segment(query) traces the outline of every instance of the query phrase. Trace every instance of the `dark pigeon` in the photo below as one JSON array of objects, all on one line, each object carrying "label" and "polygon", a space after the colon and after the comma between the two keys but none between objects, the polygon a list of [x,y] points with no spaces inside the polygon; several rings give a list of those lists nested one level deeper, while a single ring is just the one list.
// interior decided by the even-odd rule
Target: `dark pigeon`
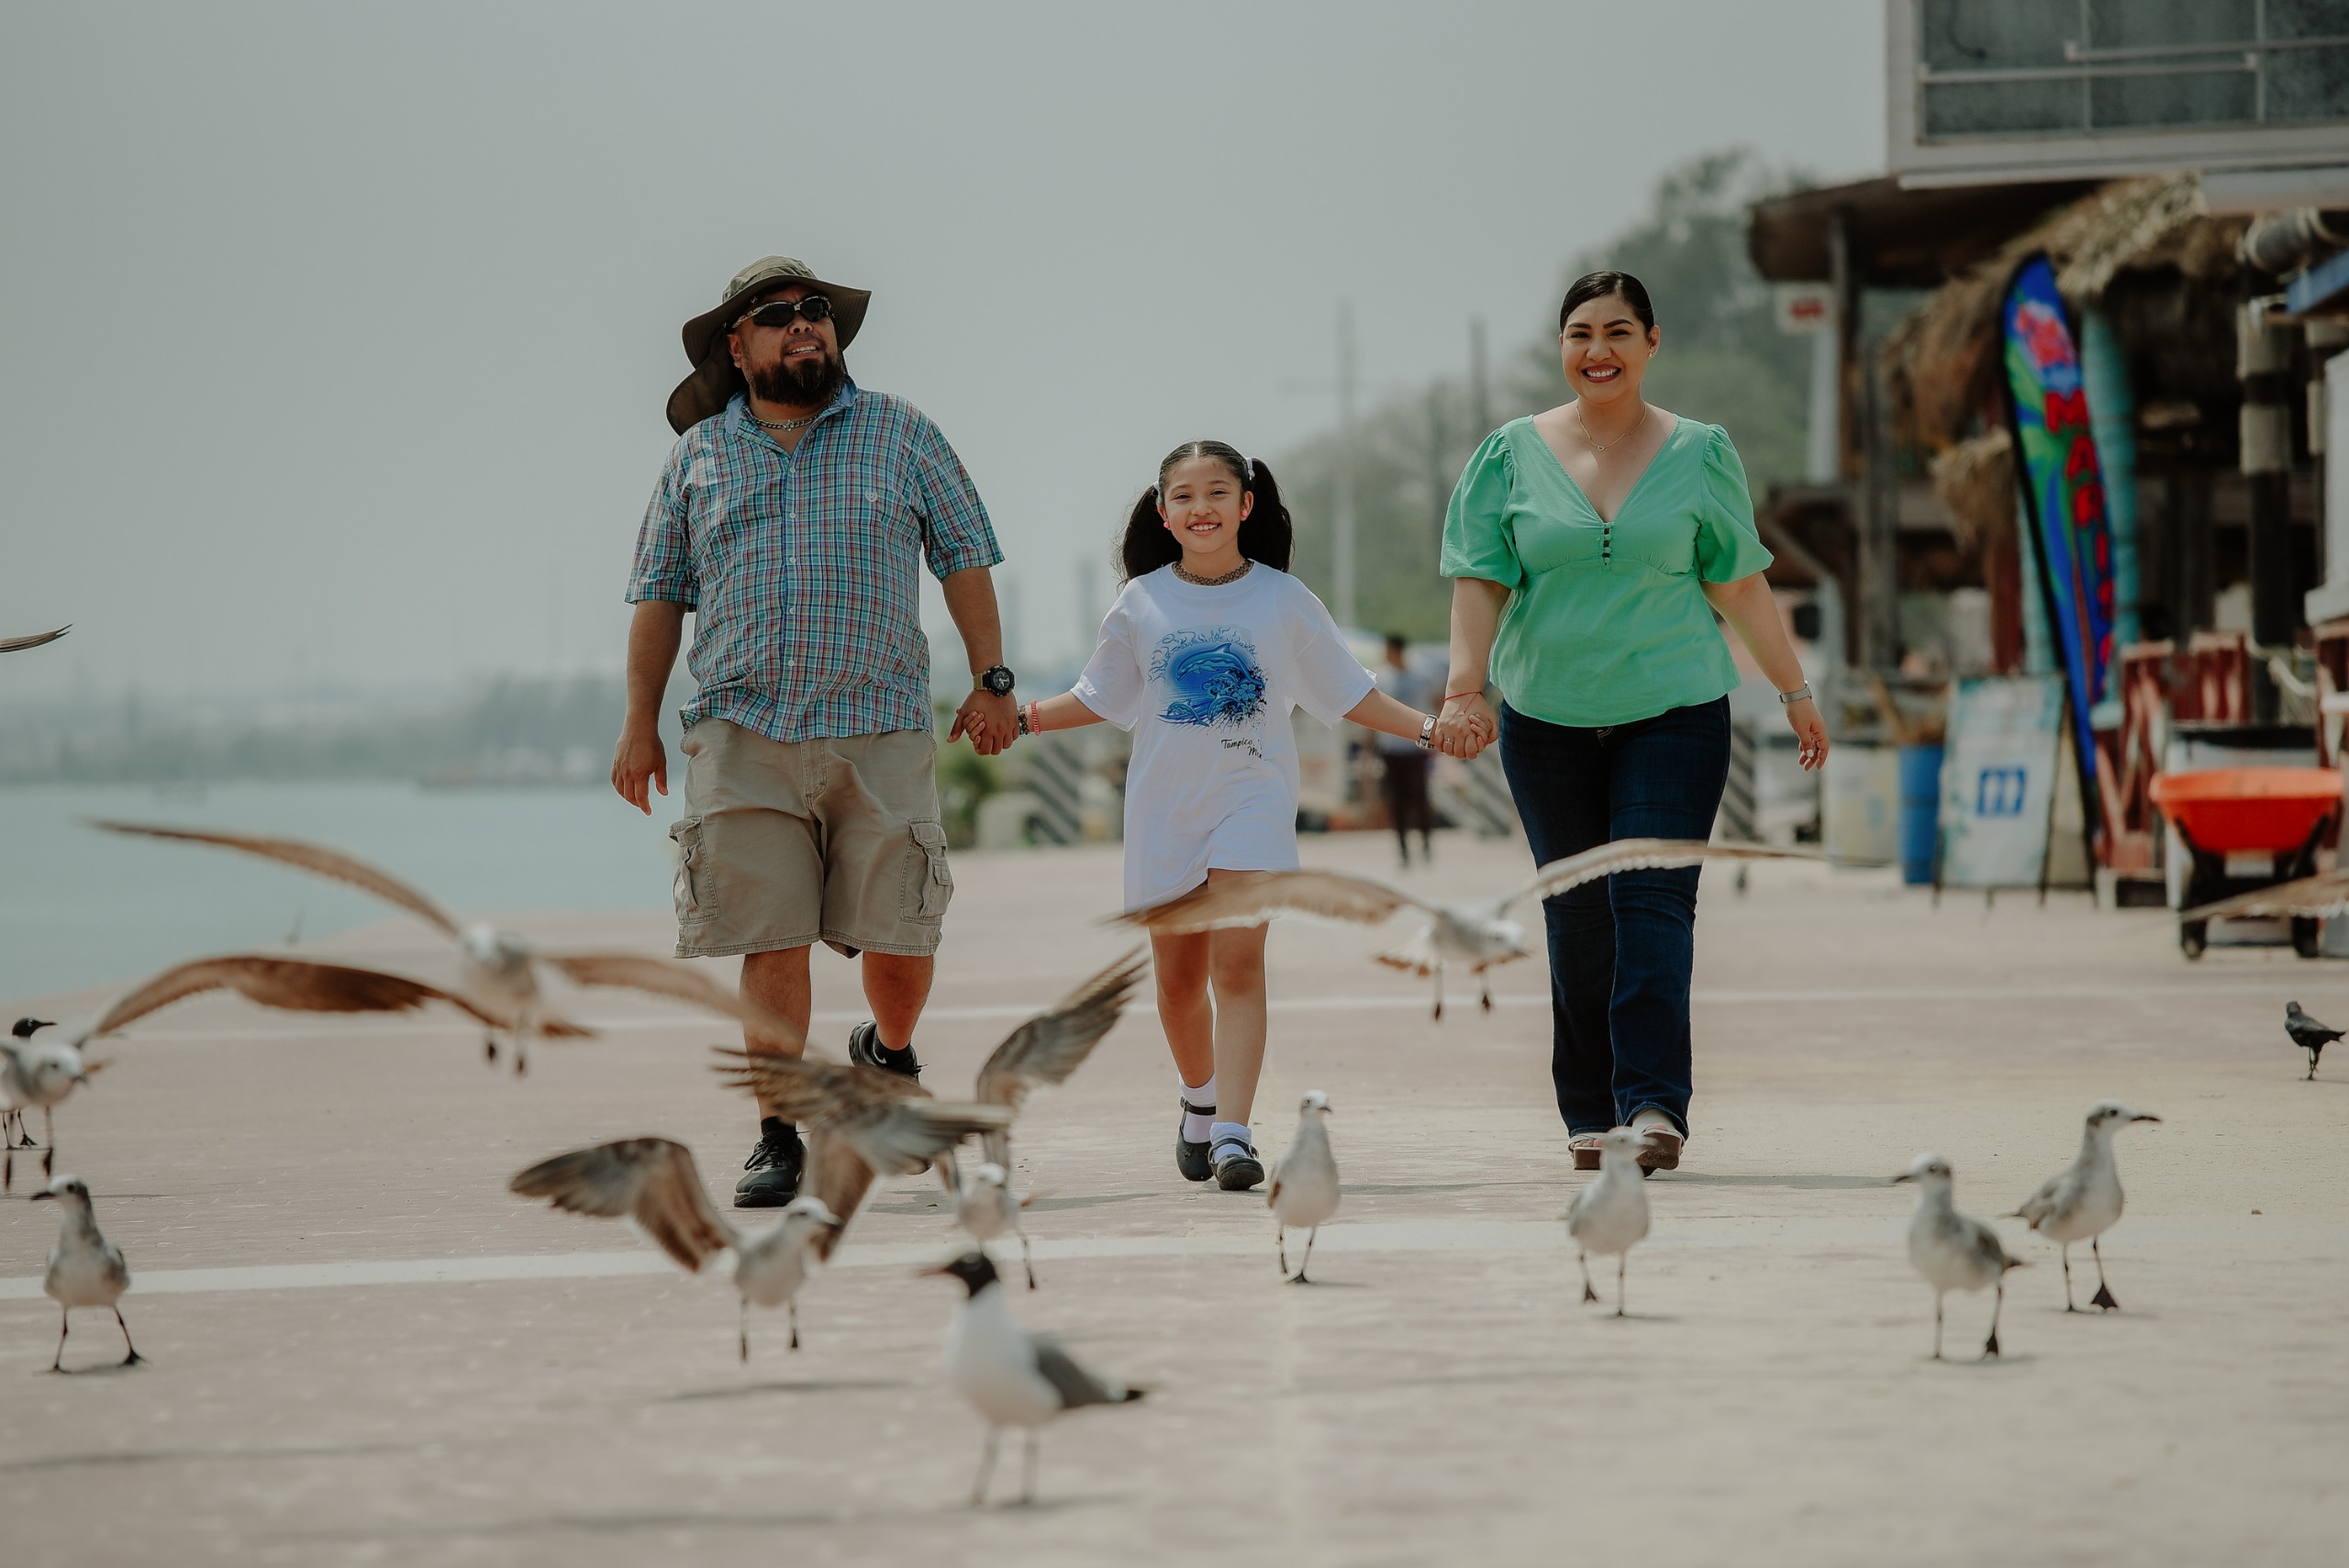
[{"label": "dark pigeon", "polygon": [[2326,1044],[2343,1038],[2344,1031],[2327,1028],[2304,1012],[2296,1000],[2287,1004],[2286,1029],[2295,1045],[2308,1051],[2310,1063],[2307,1079],[2313,1081],[2321,1051]]}]

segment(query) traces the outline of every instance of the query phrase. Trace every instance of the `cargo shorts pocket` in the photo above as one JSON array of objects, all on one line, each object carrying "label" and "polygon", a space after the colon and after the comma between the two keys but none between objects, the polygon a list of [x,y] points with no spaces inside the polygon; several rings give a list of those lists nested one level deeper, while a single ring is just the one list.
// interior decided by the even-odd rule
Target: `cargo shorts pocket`
[{"label": "cargo shorts pocket", "polygon": [[937,821],[917,819],[908,824],[911,841],[907,858],[901,917],[907,919],[932,921],[943,918],[954,887],[947,857],[947,840],[942,826]]},{"label": "cargo shorts pocket", "polygon": [[674,881],[674,896],[676,917],[681,925],[704,920],[710,912],[705,904],[709,871],[704,837],[704,820],[698,817],[687,817],[674,823],[668,832],[677,851],[677,865]]}]

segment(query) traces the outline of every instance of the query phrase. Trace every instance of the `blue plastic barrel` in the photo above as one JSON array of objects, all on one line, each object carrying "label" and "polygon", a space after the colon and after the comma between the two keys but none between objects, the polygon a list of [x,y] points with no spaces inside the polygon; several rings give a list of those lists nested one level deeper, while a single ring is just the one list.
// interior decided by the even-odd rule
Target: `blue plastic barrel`
[{"label": "blue plastic barrel", "polygon": [[1945,751],[1942,745],[1901,746],[1898,754],[1899,808],[1898,825],[1898,847],[1904,882],[1911,885],[1931,884],[1933,878],[1941,773]]}]

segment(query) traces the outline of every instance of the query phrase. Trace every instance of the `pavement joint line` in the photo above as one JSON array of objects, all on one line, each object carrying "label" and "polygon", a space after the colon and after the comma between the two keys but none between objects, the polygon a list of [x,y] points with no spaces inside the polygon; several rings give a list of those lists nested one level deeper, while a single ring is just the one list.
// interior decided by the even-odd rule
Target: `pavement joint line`
[{"label": "pavement joint line", "polygon": [[[131,1296],[269,1292],[295,1289],[596,1279],[680,1273],[662,1254],[648,1249],[635,1251],[379,1260],[139,1271],[134,1264]],[[1659,1261],[1676,1250],[1868,1250],[1898,1269],[1907,1215],[1877,1218],[1807,1217],[1762,1219],[1738,1216],[1676,1216],[1648,1248]],[[1316,1254],[1567,1252],[1571,1244],[1557,1219],[1333,1222],[1316,1244]],[[2271,1220],[2249,1233],[2233,1217],[2132,1217],[2127,1244],[2135,1249],[2292,1245],[2349,1251],[2349,1225]],[[1269,1218],[1259,1228],[1188,1234],[1036,1239],[1032,1249],[1040,1261],[1130,1260],[1271,1255],[1274,1239]],[[828,1269],[929,1264],[969,1242],[952,1231],[932,1242],[846,1243]],[[44,1296],[39,1276],[0,1278],[0,1301],[37,1300]],[[2029,1247],[2019,1225],[2001,1229],[2008,1240],[2052,1262],[2054,1249]]]},{"label": "pavement joint line", "polygon": [[[2279,992],[2277,983],[2205,984],[2030,987],[1964,986],[1775,989],[1694,989],[1692,1006],[1733,1006],[1938,1001],[2003,1002],[2156,1000],[2215,996],[2272,996]],[[113,1043],[196,1043],[305,1038],[317,1034],[320,1029],[273,1027],[157,1031],[106,1037]],[[1271,1012],[1316,1012],[1341,1010],[1423,1009],[1431,1006],[1423,995],[1370,996],[1352,995],[1270,999]],[[1032,1003],[928,1007],[924,1018],[946,1022],[1026,1018],[1040,1010]],[[580,1019],[598,1030],[667,1029],[703,1024],[722,1029],[722,1022],[683,1014]],[[366,1026],[364,1037],[478,1031],[478,1024],[454,1018]],[[1495,995],[1496,1008],[1547,1007],[1551,998],[1546,995]],[[855,1023],[870,1016],[863,1010],[816,1013],[810,1024]],[[1154,1004],[1145,998],[1128,1003],[1128,1014],[1155,1017]]]}]

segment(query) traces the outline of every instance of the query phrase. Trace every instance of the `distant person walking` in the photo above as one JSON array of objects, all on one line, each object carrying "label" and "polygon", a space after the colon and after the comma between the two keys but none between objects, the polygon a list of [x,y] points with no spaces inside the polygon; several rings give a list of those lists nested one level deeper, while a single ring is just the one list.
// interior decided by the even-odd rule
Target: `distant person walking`
[{"label": "distant person walking", "polygon": [[[1409,835],[1416,830],[1420,836],[1422,863],[1432,863],[1431,834],[1436,821],[1429,792],[1430,751],[1409,738],[1374,732],[1381,770],[1381,794],[1397,840],[1400,863],[1407,870],[1410,865]],[[1434,678],[1411,670],[1407,662],[1408,642],[1402,636],[1389,633],[1385,641],[1386,662],[1376,675],[1378,689],[1412,710],[1431,711],[1438,707],[1442,691]]]},{"label": "distant person walking", "polygon": [[[658,711],[690,612],[696,621],[688,663],[699,689],[684,712],[685,814],[670,831],[680,853],[674,885],[680,957],[742,954],[741,992],[805,1029],[810,1017],[809,948],[819,940],[861,962],[872,1018],[850,1032],[851,1060],[911,1076],[919,1073],[912,1035],[929,992],[952,883],[935,784],[928,646],[919,624],[918,563],[937,576],[975,675],[951,730],[992,755],[1013,736],[1012,673],[1001,665],[1001,629],[988,568],[1002,559],[985,511],[961,462],[936,427],[906,400],[857,387],[842,357],[864,318],[870,294],[823,281],[800,261],[770,256],[735,274],[717,308],[688,320],[682,334],[693,373],[672,393],[666,413],[678,436],[642,523],[626,597],[636,605],[629,642],[627,712],[611,773],[618,793],[649,814],[649,786],[668,793]],[[781,1207],[796,1194],[804,1156],[799,1134],[762,1103],[761,1134],[736,1192],[737,1207]]]},{"label": "distant person walking", "polygon": [[[1573,284],[1560,314],[1561,364],[1574,401],[1508,424],[1483,441],[1458,482],[1446,518],[1441,570],[1454,581],[1450,671],[1437,740],[1446,753],[1471,758],[1497,735],[1508,783],[1538,864],[1626,837],[1709,839],[1725,784],[1731,746],[1728,694],[1740,679],[1713,615],[1729,623],[1780,694],[1804,769],[1822,767],[1829,740],[1769,589],[1742,464],[1725,430],[1648,405],[1641,388],[1662,339],[1646,289],[1630,273],[1600,271]],[[1623,1123],[1650,1132],[1641,1163],[1674,1169],[1687,1138],[1693,1073],[1688,1008],[1698,869],[1626,873],[1545,901],[1553,1006],[1553,1081],[1577,1169],[1598,1169],[1600,1134]],[[1489,679],[1506,699],[1497,712],[1486,694]]]},{"label": "distant person walking", "polygon": [[[1286,570],[1292,553],[1292,524],[1271,470],[1222,441],[1189,441],[1168,455],[1130,514],[1118,557],[1125,586],[1103,622],[1098,646],[1071,693],[1028,704],[1019,720],[1027,733],[1109,721],[1134,733],[1124,817],[1124,901],[1129,911],[1156,906],[1231,874],[1296,869],[1299,770],[1289,715],[1299,706],[1330,725],[1344,720],[1427,744],[1436,719],[1385,695],[1352,655],[1325,606]],[[1248,1127],[1267,1040],[1264,926],[1152,936],[1160,1016],[1181,1081],[1176,1169],[1187,1180],[1247,1191],[1265,1177]]]}]

